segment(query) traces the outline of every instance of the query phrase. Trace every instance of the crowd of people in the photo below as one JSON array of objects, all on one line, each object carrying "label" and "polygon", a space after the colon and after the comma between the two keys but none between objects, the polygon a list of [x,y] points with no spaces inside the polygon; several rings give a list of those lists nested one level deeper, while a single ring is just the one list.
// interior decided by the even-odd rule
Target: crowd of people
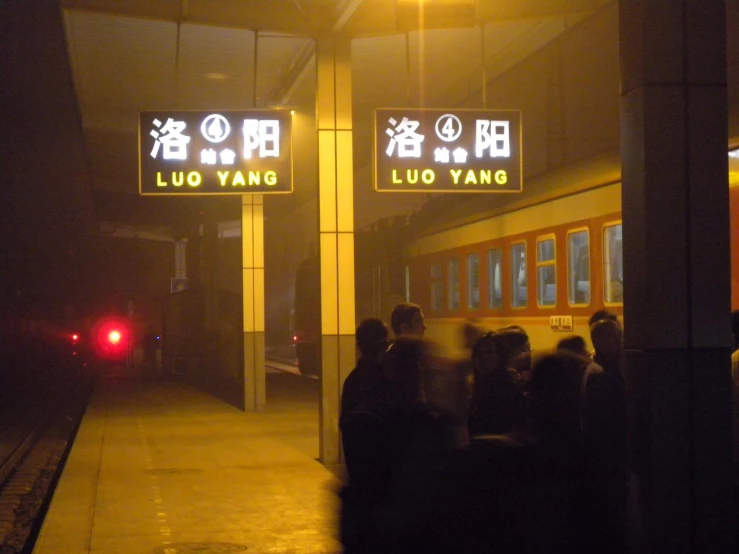
[{"label": "crowd of people", "polygon": [[345,553],[455,553],[619,553],[628,551],[625,383],[622,374],[622,329],[616,315],[602,309],[591,316],[589,332],[595,352],[589,352],[582,336],[565,337],[554,350],[533,352],[525,330],[515,325],[492,331],[469,323],[463,330],[469,357],[451,364],[433,356],[423,337],[425,328],[422,310],[415,303],[397,305],[391,316],[392,342],[386,325],[375,317],[361,322],[355,335],[360,356],[355,370],[347,378],[343,388],[340,424],[348,480],[341,492],[340,534]]}]

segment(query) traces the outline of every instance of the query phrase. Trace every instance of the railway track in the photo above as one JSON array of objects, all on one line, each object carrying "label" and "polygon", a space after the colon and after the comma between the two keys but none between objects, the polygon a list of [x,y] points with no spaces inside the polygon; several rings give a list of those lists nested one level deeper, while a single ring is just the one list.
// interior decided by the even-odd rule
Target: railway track
[{"label": "railway track", "polygon": [[[25,382],[4,393],[5,404],[0,425],[3,430],[0,453],[0,553],[5,554],[30,552],[58,478],[87,404],[95,376],[87,362],[75,360],[75,363],[63,363],[52,371],[37,372],[33,377],[38,380],[46,378],[41,387],[38,381]],[[58,379],[50,378],[54,372]]]}]

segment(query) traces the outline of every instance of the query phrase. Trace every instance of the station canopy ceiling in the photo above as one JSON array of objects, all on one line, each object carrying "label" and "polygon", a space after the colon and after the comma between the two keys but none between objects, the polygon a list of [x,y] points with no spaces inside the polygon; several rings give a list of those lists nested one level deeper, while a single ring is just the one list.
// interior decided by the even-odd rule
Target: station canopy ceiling
[{"label": "station canopy ceiling", "polygon": [[[314,37],[337,33],[353,38],[352,50],[355,151],[371,149],[368,124],[374,108],[401,105],[436,107],[458,106],[480,88],[483,63],[489,80],[499,75],[605,4],[608,0],[419,0],[319,0],[62,0],[68,48],[94,189],[134,193],[138,191],[137,130],[139,110],[202,109],[241,109],[286,107],[314,114],[315,92]],[[293,202],[304,200],[298,187]]]}]

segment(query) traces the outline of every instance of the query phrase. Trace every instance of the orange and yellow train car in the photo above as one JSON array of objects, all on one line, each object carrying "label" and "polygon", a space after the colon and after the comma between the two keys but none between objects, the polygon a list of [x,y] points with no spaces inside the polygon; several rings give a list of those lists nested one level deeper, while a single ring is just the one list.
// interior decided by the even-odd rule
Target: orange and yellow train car
[{"label": "orange and yellow train car", "polygon": [[[471,320],[486,328],[494,329],[513,324],[521,326],[528,332],[533,348],[551,348],[565,335],[575,333],[588,338],[587,320],[596,309],[607,308],[621,317],[623,313],[623,268],[621,207],[621,185],[618,182],[416,238],[410,245],[410,298],[424,307],[428,338],[443,346],[448,355],[460,354],[462,324]],[[732,255],[732,309],[739,309],[739,158],[730,157],[730,184]]]}]

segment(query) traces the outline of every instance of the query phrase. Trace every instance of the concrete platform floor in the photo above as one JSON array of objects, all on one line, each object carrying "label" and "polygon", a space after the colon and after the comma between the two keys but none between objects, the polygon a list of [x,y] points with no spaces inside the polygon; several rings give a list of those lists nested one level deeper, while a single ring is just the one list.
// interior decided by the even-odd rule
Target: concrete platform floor
[{"label": "concrete platform floor", "polygon": [[341,551],[336,538],[337,478],[314,459],[318,456],[318,408],[319,382],[280,373],[269,373],[267,382],[268,408],[264,413],[244,413],[208,395],[181,384],[146,382],[126,374],[125,367],[108,369],[99,380],[34,549],[35,554],[102,553],[106,554],[267,553],[323,554]]}]

